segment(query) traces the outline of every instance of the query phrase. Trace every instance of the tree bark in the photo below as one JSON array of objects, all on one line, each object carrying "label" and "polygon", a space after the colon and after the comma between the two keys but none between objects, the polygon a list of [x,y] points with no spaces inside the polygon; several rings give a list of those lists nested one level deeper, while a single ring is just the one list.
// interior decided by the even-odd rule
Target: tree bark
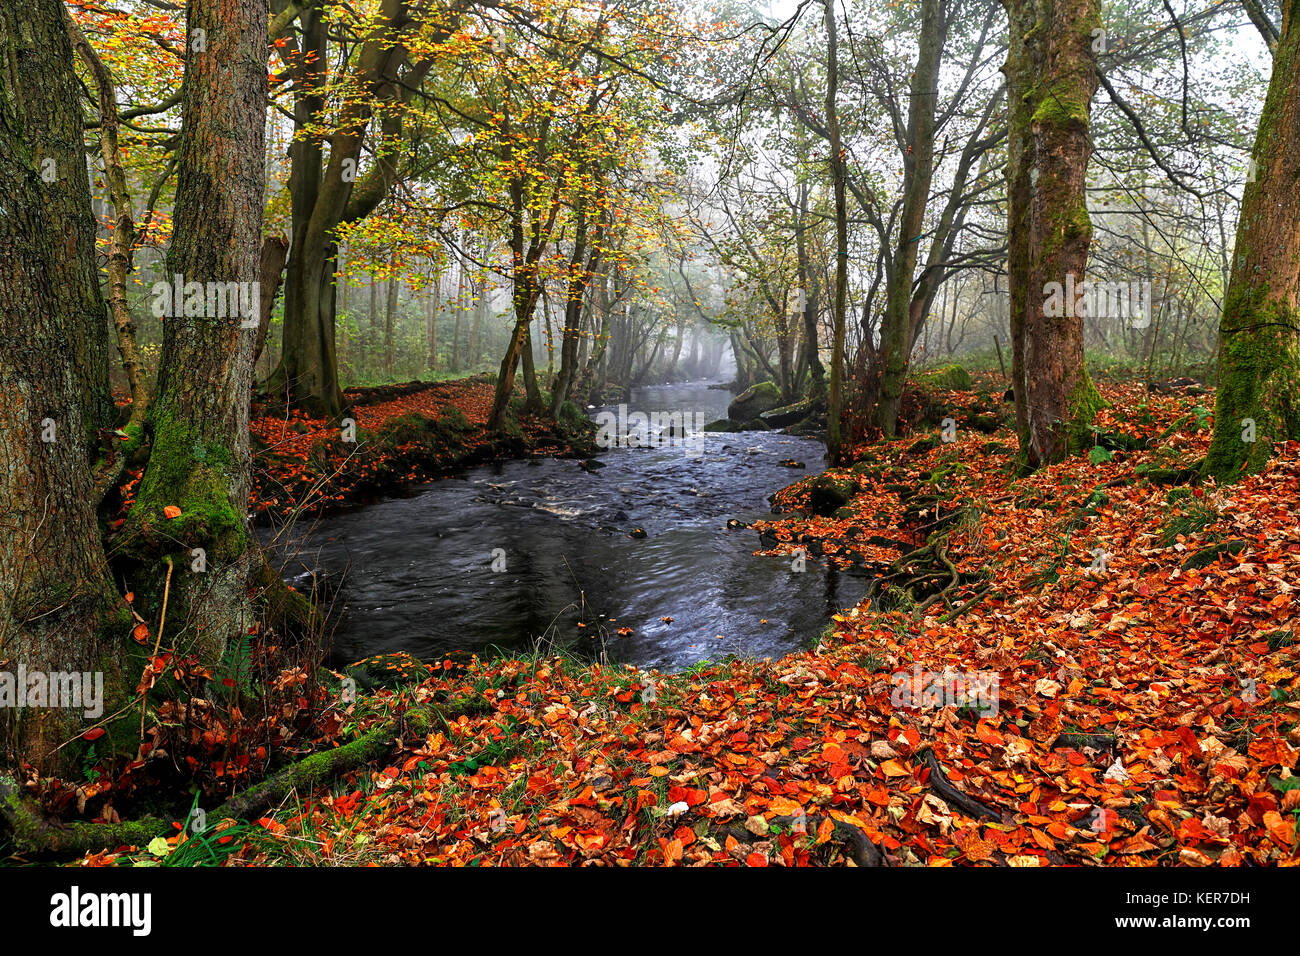
[{"label": "tree bark", "polygon": [[[806,232],[810,228],[809,205],[810,186],[802,184],[799,191],[798,215],[799,221],[796,231],[796,255],[798,263],[802,311],[802,363],[809,373],[807,397],[815,401],[824,400],[826,393],[825,370],[820,358],[819,330],[820,284],[817,274],[811,265]],[[693,343],[691,363],[693,376],[696,363],[695,348],[698,344],[698,338]]]},{"label": "tree bark", "polygon": [[263,242],[260,255],[259,273],[260,277],[259,301],[259,320],[254,353],[254,365],[262,355],[276,299],[281,285],[284,268],[288,253],[288,239],[283,236],[267,236]]},{"label": "tree bark", "polygon": [[394,335],[397,310],[400,298],[400,282],[396,276],[396,258],[395,253],[390,253],[389,266],[389,278],[387,290],[384,331],[384,353],[383,360],[385,377],[391,378],[394,353]]},{"label": "tree bark", "polygon": [[427,353],[426,368],[430,371],[437,370],[438,358],[437,352],[438,348],[438,314],[440,307],[440,273],[435,265],[435,271],[429,295],[426,301],[426,341]]},{"label": "tree bark", "polygon": [[1007,242],[1008,317],[1012,366],[1012,384],[1017,432],[1021,449],[1028,449],[1030,442],[1025,365],[1025,320],[1029,298],[1030,266],[1028,228],[1031,193],[1032,143],[1030,132],[1032,109],[1025,95],[1034,85],[1034,62],[1029,50],[1029,34],[1036,21],[1033,3],[1022,0],[1002,0],[1009,18],[1008,55],[1003,71],[1008,87],[1008,124],[1006,182],[1008,215]]},{"label": "tree bark", "polygon": [[[148,417],[153,446],[124,533],[124,551],[139,561],[137,590],[150,594],[161,585],[160,561],[171,558],[180,572],[173,577],[168,622],[177,621],[177,647],[211,663],[219,659],[231,635],[244,634],[253,621],[249,589],[251,561],[259,552],[248,525],[250,466],[248,420],[256,332],[238,317],[182,314],[166,318],[158,389]],[[266,42],[267,0],[190,0],[187,22],[187,63],[182,88],[183,115],[172,243],[168,255],[168,275],[181,274],[186,283],[253,283],[259,281],[264,180],[268,46]],[[203,549],[205,570],[193,570],[194,549]],[[197,31],[204,31],[206,51],[192,49]],[[169,505],[180,509],[180,516],[166,517]]]},{"label": "tree bark", "polygon": [[1012,64],[1010,77],[1034,81],[1029,90],[1015,86],[1008,91],[1013,101],[1023,96],[1027,110],[1017,112],[1017,119],[1029,127],[1018,132],[1028,149],[1018,156],[1033,163],[1027,173],[1011,170],[1008,177],[1013,184],[1028,177],[1027,244],[1020,251],[1029,261],[1011,268],[1027,277],[1023,307],[1025,394],[1028,443],[1022,449],[1028,465],[1034,468],[1060,460],[1087,445],[1087,428],[1102,403],[1084,365],[1082,314],[1066,290],[1060,315],[1050,314],[1050,284],[1063,291],[1084,281],[1092,229],[1086,202],[1086,174],[1092,151],[1090,132],[1091,101],[1099,82],[1093,32],[1101,27],[1099,0],[1038,0],[1037,17],[1028,23],[1028,32],[1018,40],[1032,65]]},{"label": "tree bark", "polygon": [[1300,77],[1300,0],[1285,0],[1281,34],[1275,49],[1272,75],[1254,147],[1256,178],[1245,186],[1235,242],[1235,252],[1219,330],[1219,376],[1213,436],[1203,470],[1223,483],[1264,468],[1276,442],[1300,439],[1300,205]]},{"label": "tree bark", "polygon": [[[411,94],[434,61],[430,56],[411,68],[399,83],[399,70],[409,55],[401,35],[414,24],[408,0],[380,0],[378,18],[362,42],[357,67],[347,79],[363,92],[348,97],[329,137],[328,161],[320,138],[313,135],[296,136],[290,150],[290,188],[293,234],[285,282],[285,322],[281,362],[268,382],[268,391],[317,416],[339,418],[345,405],[338,375],[335,320],[336,229],[342,224],[364,219],[387,197],[397,176],[397,143],[404,127],[398,105]],[[317,67],[330,62],[328,9],[322,4],[301,12],[301,43],[296,52],[286,53],[286,66],[295,79],[294,121],[300,131],[325,122],[329,71]],[[376,102],[384,105],[379,122],[380,140],[372,169],[362,178],[358,172],[364,137],[376,112]]]},{"label": "tree bark", "polygon": [[[11,673],[98,672],[104,675],[105,706],[122,700],[121,650],[130,626],[129,613],[113,589],[99,536],[90,466],[96,432],[106,421],[107,321],[94,267],[93,226],[72,51],[61,2],[33,0],[0,8],[0,249],[0,414],[0,496],[6,515],[0,523],[0,669]],[[44,772],[58,771],[76,762],[75,748],[60,749],[83,725],[84,711],[65,707],[0,708],[5,758],[27,760]]]},{"label": "tree bark", "polygon": [[845,450],[842,446],[843,364],[847,302],[848,237],[847,233],[846,172],[837,107],[838,85],[838,39],[833,0],[824,0],[824,16],[827,35],[827,80],[826,109],[835,213],[836,257],[834,290],[832,363],[828,400],[827,457],[830,464],[837,465],[842,463]]},{"label": "tree bark", "polygon": [[584,299],[591,279],[600,269],[604,238],[604,215],[603,208],[589,237],[589,213],[584,207],[577,211],[574,244],[570,260],[566,292],[560,368],[552,389],[551,418],[558,417],[562,406],[571,396],[574,383],[578,373],[578,354],[582,328]]},{"label": "tree bark", "polygon": [[131,422],[136,425],[143,419],[149,403],[149,385],[137,345],[135,325],[127,301],[126,283],[132,268],[132,248],[137,236],[131,199],[119,152],[119,123],[116,90],[111,73],[65,8],[66,24],[74,47],[87,66],[95,83],[100,124],[100,149],[109,196],[113,204],[115,219],[111,235],[108,265],[108,294],[110,311],[116,332],[117,346],[132,397]]},{"label": "tree bark", "polygon": [[906,135],[907,151],[903,157],[903,194],[893,266],[887,280],[885,307],[881,318],[879,360],[879,397],[876,407],[876,424],[887,438],[895,434],[901,397],[909,366],[914,336],[920,322],[914,322],[913,287],[934,169],[934,136],[939,73],[946,36],[946,21],[940,0],[922,0],[922,22],[917,63],[912,74]]}]

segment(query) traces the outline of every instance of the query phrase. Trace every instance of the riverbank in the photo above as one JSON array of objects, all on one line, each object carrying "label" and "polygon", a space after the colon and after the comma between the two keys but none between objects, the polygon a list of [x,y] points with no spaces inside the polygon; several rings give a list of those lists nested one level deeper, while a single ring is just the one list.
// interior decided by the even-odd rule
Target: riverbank
[{"label": "riverbank", "polygon": [[346,390],[345,395],[351,406],[342,425],[294,412],[278,413],[264,406],[255,407],[249,424],[255,465],[250,507],[255,517],[285,519],[295,514],[318,516],[354,508],[388,497],[404,495],[420,485],[479,463],[514,458],[561,457],[589,458],[596,453],[592,429],[580,412],[569,416],[558,426],[542,418],[518,414],[504,435],[487,428],[495,386],[487,376],[432,383],[416,382]]},{"label": "riverbank", "polygon": [[[1188,468],[1209,445],[1209,396],[1147,394],[1137,386],[1111,386],[1099,422],[1098,451],[1017,479],[1012,434],[959,427],[950,443],[926,434],[862,450],[854,466],[791,487],[779,500],[792,511],[763,529],[788,553],[815,542],[842,561],[857,561],[865,538],[900,539],[866,554],[894,583],[836,618],[815,649],[774,660],[703,663],[675,676],[552,658],[446,659],[418,667],[419,682],[372,693],[340,710],[361,731],[410,714],[402,748],[388,758],[295,799],[227,842],[229,864],[405,864],[1042,865],[1287,864],[1295,861],[1296,760],[1300,739],[1294,595],[1300,587],[1300,445],[1284,446],[1266,471],[1225,489],[1195,482]],[[899,559],[926,547],[939,587],[912,585],[919,569]],[[817,484],[835,483],[846,498],[824,517]],[[103,854],[91,862],[120,863],[131,855]]]}]

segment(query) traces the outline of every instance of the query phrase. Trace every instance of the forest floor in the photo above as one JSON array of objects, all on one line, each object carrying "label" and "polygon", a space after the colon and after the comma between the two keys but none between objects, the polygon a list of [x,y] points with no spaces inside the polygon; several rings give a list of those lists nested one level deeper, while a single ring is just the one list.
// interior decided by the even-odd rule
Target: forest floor
[{"label": "forest floor", "polygon": [[[390,759],[305,794],[245,829],[208,832],[230,864],[672,865],[1235,865],[1295,863],[1300,725],[1295,593],[1300,587],[1300,444],[1283,445],[1267,470],[1225,489],[1193,481],[1187,469],[1208,447],[1212,395],[1151,395],[1140,385],[1111,385],[1094,453],[1017,478],[1012,430],[964,427],[982,411],[973,392],[942,395],[958,428],[949,443],[931,431],[861,449],[854,466],[801,482],[779,495],[784,511],[761,528],[776,554],[806,547],[840,563],[867,563],[890,588],[836,616],[815,647],[775,660],[723,660],[670,675],[553,657],[406,662],[419,680],[364,695],[345,710],[349,726],[376,727],[404,712],[435,715],[429,732],[406,733]],[[87,863],[120,864],[141,854],[125,851],[90,856]],[[177,835],[153,853],[164,858],[186,839]],[[934,587],[906,590],[907,579],[926,575]]]}]

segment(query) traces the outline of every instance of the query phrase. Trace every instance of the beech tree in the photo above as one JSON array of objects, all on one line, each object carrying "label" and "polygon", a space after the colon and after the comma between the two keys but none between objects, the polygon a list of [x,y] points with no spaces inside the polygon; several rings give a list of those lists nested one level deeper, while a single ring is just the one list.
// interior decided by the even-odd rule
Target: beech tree
[{"label": "beech tree", "polygon": [[[285,308],[282,359],[268,381],[268,391],[313,414],[326,417],[340,416],[344,402],[338,375],[335,322],[338,228],[370,215],[390,193],[399,173],[399,145],[404,131],[404,110],[434,61],[427,56],[413,62],[409,49],[423,30],[442,36],[443,25],[430,22],[428,5],[396,0],[381,0],[377,18],[351,17],[336,4],[299,4],[286,0],[273,0],[277,15],[270,34],[281,46],[285,80],[291,81],[295,135],[290,151],[291,237],[285,277]],[[335,44],[355,52],[351,64],[345,59],[334,83],[330,67]],[[363,146],[370,144],[371,161],[363,172]],[[339,43],[339,31],[352,33],[355,43]],[[336,116],[328,109],[341,102]]]}]

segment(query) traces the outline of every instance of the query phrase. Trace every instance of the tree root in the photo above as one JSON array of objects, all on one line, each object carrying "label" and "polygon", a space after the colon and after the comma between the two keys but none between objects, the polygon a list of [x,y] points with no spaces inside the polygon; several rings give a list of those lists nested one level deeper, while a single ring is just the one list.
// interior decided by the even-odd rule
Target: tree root
[{"label": "tree root", "polygon": [[1059,749],[1066,748],[1080,750],[1087,748],[1097,750],[1106,750],[1114,752],[1119,744],[1115,734],[1101,734],[1068,732],[1058,735],[1052,745],[1052,749]]},{"label": "tree root", "polygon": [[[900,556],[885,572],[869,581],[863,600],[874,601],[882,594],[885,584],[906,592],[918,601],[918,591],[927,594],[912,610],[913,616],[918,619],[932,606],[941,602],[948,607],[952,606],[953,594],[963,583],[963,574],[947,554],[947,538],[941,537],[928,544]],[[967,610],[989,593],[986,587],[942,619],[945,623]]]},{"label": "tree root", "polygon": [[[857,867],[888,867],[889,863],[883,853],[860,827],[829,817],[809,816],[804,819],[807,833],[812,834],[818,830],[823,820],[830,820],[834,826],[833,838],[844,845],[849,855]],[[732,824],[714,829],[715,836],[721,838],[732,837],[743,843],[753,843],[761,838],[739,824]],[[797,821],[796,816],[781,816],[768,821],[769,825],[775,825],[785,828],[793,828]]]},{"label": "tree root", "polygon": [[[311,792],[332,779],[382,758],[404,736],[420,738],[428,735],[435,719],[450,728],[452,718],[482,711],[486,705],[482,698],[464,697],[439,707],[431,704],[410,709],[344,745],[307,756],[230,799],[207,816],[211,821],[247,818],[281,802],[293,792]],[[76,855],[128,845],[144,846],[157,836],[167,836],[174,832],[173,822],[153,817],[115,823],[63,822],[46,818],[38,804],[23,794],[21,786],[8,774],[0,773],[0,818],[20,853]]]},{"label": "tree root", "polygon": [[987,585],[978,591],[969,599],[962,604],[939,619],[939,624],[946,624],[951,622],[974,606],[985,598],[992,590],[991,586]]},{"label": "tree root", "polygon": [[988,819],[1003,823],[1003,816],[1000,812],[958,789],[948,779],[931,746],[926,744],[917,755],[922,756],[930,770],[929,784],[947,804],[956,808],[966,815],[976,819]]}]

